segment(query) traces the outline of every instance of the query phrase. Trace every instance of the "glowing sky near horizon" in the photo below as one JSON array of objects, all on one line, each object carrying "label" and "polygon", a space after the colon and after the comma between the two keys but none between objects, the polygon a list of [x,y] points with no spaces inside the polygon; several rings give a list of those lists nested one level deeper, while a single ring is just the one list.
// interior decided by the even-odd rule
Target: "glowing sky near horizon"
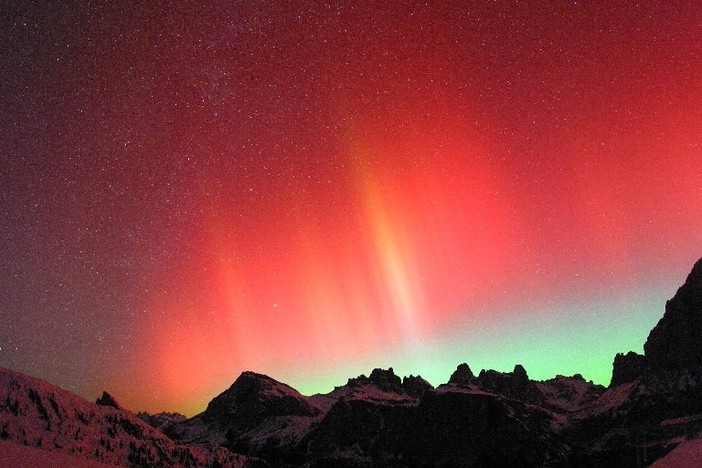
[{"label": "glowing sky near horizon", "polygon": [[132,410],[198,412],[245,369],[265,373],[306,393],[324,392],[373,367],[394,367],[398,375],[420,374],[436,385],[446,381],[458,363],[506,371],[521,363],[533,379],[578,373],[607,385],[615,352],[638,351],[702,249],[702,4],[679,1],[451,2],[208,2],[130,6],[85,4],[40,6],[19,2],[1,6],[0,27],[6,40],[0,47],[0,209],[0,365],[39,376],[92,399],[104,388]]}]

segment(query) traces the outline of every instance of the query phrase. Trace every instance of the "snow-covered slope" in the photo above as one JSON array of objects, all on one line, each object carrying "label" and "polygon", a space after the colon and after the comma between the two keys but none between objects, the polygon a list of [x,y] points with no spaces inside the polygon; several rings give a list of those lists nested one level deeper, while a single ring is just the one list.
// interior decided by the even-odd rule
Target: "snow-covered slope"
[{"label": "snow-covered slope", "polygon": [[575,412],[592,403],[598,399],[601,394],[605,391],[604,387],[586,381],[580,376],[566,377],[559,375],[552,379],[541,382],[535,382],[535,386],[543,396],[543,401],[546,406],[551,408],[568,412]]},{"label": "snow-covered slope", "polygon": [[639,386],[639,382],[636,381],[608,389],[604,392],[595,400],[577,410],[574,415],[574,419],[584,419],[589,417],[598,416],[604,413],[613,411],[629,402]]},{"label": "snow-covered slope", "polygon": [[15,468],[60,468],[64,467],[79,468],[105,468],[114,466],[79,456],[66,454],[61,452],[23,445],[7,441],[0,441],[0,467]]},{"label": "snow-covered slope", "polygon": [[227,466],[245,466],[246,459],[221,447],[191,447],[179,445],[129,412],[106,406],[101,406],[87,401],[50,383],[4,368],[0,368],[0,439],[16,443],[119,466],[141,465],[150,466],[209,466],[217,464]]},{"label": "snow-covered slope", "polygon": [[702,467],[702,437],[692,440],[684,441],[664,457],[654,462],[650,468],[687,468]]},{"label": "snow-covered slope", "polygon": [[263,445],[280,447],[294,445],[300,440],[313,424],[319,421],[323,415],[325,408],[312,398],[304,396],[291,387],[267,376],[251,372],[244,372],[230,387],[212,400],[204,412],[180,424],[174,424],[169,430],[175,439],[182,443],[191,444],[223,444],[252,453],[257,453]]}]

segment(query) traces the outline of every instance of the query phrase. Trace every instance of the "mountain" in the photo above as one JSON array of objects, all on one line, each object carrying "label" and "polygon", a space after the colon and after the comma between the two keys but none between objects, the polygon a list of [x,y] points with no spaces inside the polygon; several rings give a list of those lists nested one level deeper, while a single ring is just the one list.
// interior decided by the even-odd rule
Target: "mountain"
[{"label": "mountain", "polygon": [[117,409],[123,409],[121,405],[117,402],[115,398],[107,392],[103,390],[103,394],[96,400],[96,404],[102,406],[106,406],[111,407]]},{"label": "mountain", "polygon": [[517,363],[512,372],[481,370],[476,377],[467,363],[459,364],[447,383],[434,387],[419,376],[400,377],[391,369],[375,369],[369,374],[348,379],[347,383],[324,395],[304,396],[293,388],[270,377],[252,372],[243,372],[230,387],[214,398],[203,412],[189,419],[176,413],[133,414],[121,407],[107,391],[94,404],[41,380],[0,368],[0,465],[17,466],[17,460],[54,460],[55,464],[78,466],[129,466],[368,467],[443,466],[447,467],[514,466],[584,467],[699,466],[702,442],[702,259],[667,305],[663,317],[650,333],[642,355],[631,352],[614,356],[612,380],[608,388],[589,382],[578,374],[537,381],[530,379],[526,369]]},{"label": "mountain", "polygon": [[294,449],[307,431],[322,418],[324,405],[315,402],[313,398],[304,396],[291,387],[264,375],[251,372],[243,372],[230,387],[212,400],[204,412],[180,424],[171,425],[170,433],[176,441],[187,444],[225,445],[239,452],[264,455],[269,459],[275,459],[279,451],[295,459],[296,453]]},{"label": "mountain", "polygon": [[694,266],[683,285],[678,290],[674,297],[666,302],[665,313],[656,326],[652,329],[644,346],[645,355],[649,365],[655,369],[685,369],[702,367],[702,347],[700,343],[702,339],[702,258]]},{"label": "mountain", "polygon": [[612,386],[633,381],[642,377],[650,386],[672,385],[678,389],[687,386],[698,386],[702,381],[702,306],[702,258],[694,266],[683,285],[679,288],[673,298],[666,302],[664,315],[650,333],[644,345],[644,356],[631,352],[625,355],[619,354],[614,358]]},{"label": "mountain", "polygon": [[[56,452],[58,458],[87,460],[85,466],[95,463],[123,466],[253,466],[245,456],[235,454],[222,447],[187,446],[178,444],[128,411],[105,405],[91,403],[50,383],[4,368],[0,368],[0,439],[6,444],[12,443],[40,450],[17,449],[13,444],[5,446],[14,453],[23,450],[24,456],[40,456],[45,459],[44,451]],[[44,463],[27,463],[31,466],[42,466]],[[102,403],[112,403],[101,397]]]},{"label": "mountain", "polygon": [[[624,461],[647,464],[669,451],[682,441],[690,441],[690,446],[698,446],[691,442],[702,438],[702,258],[694,266],[684,283],[670,300],[666,302],[664,315],[650,333],[644,345],[644,356],[633,352],[616,355],[613,364],[613,372],[610,389],[602,396],[603,408],[594,407],[574,419],[569,431],[579,439],[579,444],[600,446],[599,455],[603,462]],[[597,424],[597,431],[586,431],[584,426]],[[655,466],[666,466],[663,460]]]},{"label": "mountain", "polygon": [[[578,376],[557,378],[543,382],[530,381],[524,368],[518,365],[511,374],[485,370],[475,379],[452,378],[451,382],[436,389],[419,376],[399,377],[390,369],[374,369],[368,377],[361,375],[325,395],[303,396],[290,387],[266,376],[249,372],[243,373],[230,388],[212,400],[204,412],[174,427],[169,433],[180,443],[221,443],[233,450],[265,459],[274,466],[399,466],[432,465],[459,466],[507,464],[513,466],[533,466],[564,458],[569,449],[554,430],[563,426],[567,414],[596,399],[605,389]],[[461,364],[454,375],[466,375],[467,364]]]}]

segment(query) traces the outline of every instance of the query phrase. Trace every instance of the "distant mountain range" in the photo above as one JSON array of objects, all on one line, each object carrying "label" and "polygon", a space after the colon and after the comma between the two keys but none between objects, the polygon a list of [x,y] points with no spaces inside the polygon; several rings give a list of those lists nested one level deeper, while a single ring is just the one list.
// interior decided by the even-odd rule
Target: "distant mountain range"
[{"label": "distant mountain range", "polygon": [[399,377],[390,369],[374,369],[369,376],[361,375],[325,395],[304,396],[289,386],[264,375],[244,371],[229,388],[213,399],[204,412],[190,419],[176,413],[134,414],[124,409],[106,391],[94,404],[44,381],[0,367],[0,466],[93,466],[326,467],[503,467],[579,467],[702,466],[702,258],[672,299],[667,302],[663,317],[650,333],[642,355],[631,353],[614,356],[612,382],[608,388],[586,381],[579,375],[534,382],[520,364],[507,373],[484,369],[476,376],[467,364],[460,364],[447,383],[435,388],[419,376]]}]

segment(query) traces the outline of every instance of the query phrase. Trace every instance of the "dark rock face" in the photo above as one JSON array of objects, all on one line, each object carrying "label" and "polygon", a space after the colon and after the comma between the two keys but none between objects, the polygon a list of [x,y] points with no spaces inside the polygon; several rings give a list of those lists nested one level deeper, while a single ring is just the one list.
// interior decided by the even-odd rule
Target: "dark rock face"
[{"label": "dark rock face", "polygon": [[615,356],[613,364],[613,372],[610,387],[612,387],[632,382],[641,376],[642,376],[646,369],[647,365],[646,357],[633,352],[630,352],[626,354],[619,353]]},{"label": "dark rock face", "polygon": [[590,412],[578,415],[563,433],[578,446],[598,447],[596,451],[580,452],[571,457],[573,465],[596,464],[604,466],[644,466],[666,454],[677,441],[698,437],[702,428],[702,362],[702,258],[695,265],[684,283],[666,304],[664,315],[650,333],[644,347],[644,357],[632,352],[615,356],[610,389],[602,395],[600,402],[596,402]]},{"label": "dark rock face", "polygon": [[411,375],[407,377],[404,377],[402,383],[402,387],[407,394],[415,398],[419,398],[423,397],[426,393],[434,389],[432,385],[421,377],[419,376],[413,376]]},{"label": "dark rock face", "polygon": [[308,402],[306,398],[290,387],[264,375],[248,372],[243,372],[230,388],[212,400],[203,414],[204,419],[221,422],[230,428],[241,429],[260,423],[265,418],[275,416],[315,416],[319,411]]},{"label": "dark rock face", "polygon": [[96,400],[96,404],[102,406],[111,407],[117,409],[122,409],[121,405],[119,405],[115,398],[107,392],[103,391],[102,395]]},{"label": "dark rock face", "polygon": [[528,376],[523,366],[517,364],[512,373],[503,373],[492,370],[482,370],[475,381],[478,386],[494,393],[529,400],[533,398],[537,398],[537,392],[533,385],[529,380]]},{"label": "dark rock face", "polygon": [[695,265],[683,286],[679,288],[675,296],[666,303],[664,315],[650,333],[644,347],[645,355],[650,365],[655,369],[674,369],[698,367],[702,366],[702,258]]},{"label": "dark rock face", "polygon": [[409,430],[406,447],[400,458],[408,466],[445,466],[458,467],[481,466],[544,466],[547,461],[562,460],[565,446],[551,435],[552,416],[549,412],[524,403],[504,399],[496,395],[465,393],[449,391],[427,395],[421,402],[417,409],[416,421]]},{"label": "dark rock face", "polygon": [[414,407],[401,404],[384,403],[359,399],[347,400],[343,399],[334,404],[320,424],[310,431],[301,444],[305,449],[307,456],[316,461],[312,466],[385,466],[395,459],[401,448],[405,432],[413,423]]},{"label": "dark rock face", "polygon": [[456,385],[461,385],[465,386],[470,384],[475,380],[475,376],[470,368],[467,363],[459,364],[456,370],[451,376],[448,383]]},{"label": "dark rock face", "polygon": [[569,456],[569,466],[617,466],[630,467],[647,466],[670,451],[680,440],[694,438],[702,431],[702,393],[699,388],[695,389],[664,391],[654,387],[660,378],[667,382],[667,376],[651,373],[644,373],[639,380],[609,388],[597,401],[574,414],[561,434],[572,447],[580,447]]},{"label": "dark rock face", "polygon": [[541,382],[536,382],[533,385],[542,396],[532,399],[532,401],[542,407],[558,413],[564,413],[569,414],[575,412],[596,402],[605,390],[603,386],[595,384],[591,381],[586,381],[580,374],[576,374],[570,377],[559,375],[554,378]]},{"label": "dark rock face", "polygon": [[301,456],[295,448],[298,441],[308,430],[310,425],[321,418],[321,410],[309,398],[302,395],[294,389],[265,375],[249,372],[243,372],[230,387],[212,400],[204,412],[182,423],[171,424],[167,430],[169,436],[182,443],[210,445],[222,445],[237,453],[246,453],[267,459],[275,465],[282,463],[296,465]]},{"label": "dark rock face", "polygon": [[527,386],[529,382],[529,378],[526,371],[522,365],[518,364],[514,368],[511,379],[511,384],[514,389],[518,392],[522,390]]},{"label": "dark rock face", "polygon": [[379,388],[385,390],[396,389],[401,386],[401,380],[399,376],[395,375],[392,367],[387,370],[376,368],[371,373],[369,380],[371,382]]},{"label": "dark rock face", "polygon": [[371,373],[369,377],[363,375],[348,380],[347,386],[352,387],[361,387],[367,385],[371,385],[381,390],[388,392],[401,393],[403,392],[402,381],[400,377],[394,374],[393,367],[387,370],[376,368]]}]

